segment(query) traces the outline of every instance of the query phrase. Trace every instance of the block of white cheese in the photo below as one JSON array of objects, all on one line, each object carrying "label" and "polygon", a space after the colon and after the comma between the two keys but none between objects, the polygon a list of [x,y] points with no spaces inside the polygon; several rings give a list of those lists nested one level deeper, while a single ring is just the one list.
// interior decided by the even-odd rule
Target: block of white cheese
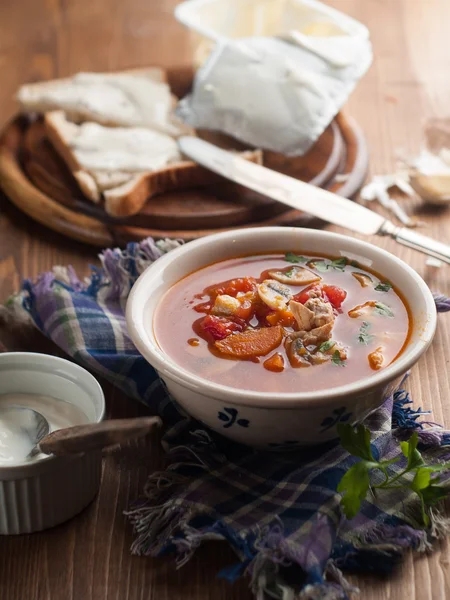
[{"label": "block of white cheese", "polygon": [[177,115],[191,127],[221,131],[249,145],[291,156],[303,155],[319,137],[346,101],[358,81],[368,68],[372,60],[371,43],[366,35],[346,35],[344,31],[331,30],[332,35],[322,36],[293,32],[281,38],[271,37],[258,37],[220,41],[196,75],[192,92],[178,104]]}]

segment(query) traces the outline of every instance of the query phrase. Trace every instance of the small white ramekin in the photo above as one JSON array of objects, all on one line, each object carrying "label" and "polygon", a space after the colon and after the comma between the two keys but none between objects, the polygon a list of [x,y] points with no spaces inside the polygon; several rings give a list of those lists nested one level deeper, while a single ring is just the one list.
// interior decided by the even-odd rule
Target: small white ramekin
[{"label": "small white ramekin", "polygon": [[[102,469],[101,452],[93,452],[65,457],[50,456],[37,461],[11,466],[0,466],[0,534],[21,534],[35,532],[55,526],[73,517],[81,511],[93,500],[99,489]],[[104,416],[105,405],[103,392],[95,378],[82,368],[64,359],[42,354],[12,352],[0,354],[0,394],[25,393],[45,395],[69,402],[81,408],[91,422],[100,422]]]},{"label": "small white ramekin", "polygon": [[[134,286],[127,303],[127,322],[130,335],[140,352],[158,372],[172,395],[187,412],[219,433],[235,441],[264,449],[278,449],[319,444],[337,437],[336,425],[341,421],[359,423],[389,396],[402,377],[420,358],[432,341],[437,321],[435,302],[427,285],[411,267],[393,255],[373,245],[351,237],[323,231],[286,227],[265,227],[231,231],[201,238],[172,251],[159,259],[142,274]],[[370,376],[342,386],[329,389],[306,392],[299,390],[288,393],[258,392],[228,387],[202,378],[178,364],[160,348],[152,328],[155,310],[166,291],[185,276],[209,264],[229,258],[261,253],[291,251],[319,256],[345,256],[379,273],[394,284],[407,300],[412,315],[412,330],[404,351],[392,364]]]}]

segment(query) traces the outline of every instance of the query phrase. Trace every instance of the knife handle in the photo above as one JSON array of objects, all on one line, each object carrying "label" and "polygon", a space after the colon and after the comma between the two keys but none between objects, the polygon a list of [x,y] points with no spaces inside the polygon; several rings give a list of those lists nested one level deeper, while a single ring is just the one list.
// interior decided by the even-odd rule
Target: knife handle
[{"label": "knife handle", "polygon": [[380,230],[380,234],[389,236],[396,240],[399,243],[450,264],[450,246],[426,236],[418,233],[407,228],[402,228],[394,226],[391,222],[387,221]]}]

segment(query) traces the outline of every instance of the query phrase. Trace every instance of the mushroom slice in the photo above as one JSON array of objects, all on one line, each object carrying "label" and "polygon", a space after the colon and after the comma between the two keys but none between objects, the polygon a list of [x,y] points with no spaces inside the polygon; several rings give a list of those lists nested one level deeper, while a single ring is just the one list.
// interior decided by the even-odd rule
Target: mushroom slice
[{"label": "mushroom slice", "polygon": [[310,355],[305,347],[301,338],[298,332],[290,335],[286,338],[285,345],[286,353],[289,360],[290,364],[293,368],[311,367],[310,359]]},{"label": "mushroom slice", "polygon": [[352,276],[360,283],[361,287],[366,287],[370,286],[373,282],[373,281],[371,277],[363,273],[357,272],[352,272]]},{"label": "mushroom slice", "polygon": [[328,302],[320,298],[311,298],[305,302],[305,307],[312,311],[314,313],[314,317],[313,326],[320,327],[329,323],[334,323],[335,317],[332,305]]},{"label": "mushroom slice", "polygon": [[321,280],[320,276],[304,267],[293,266],[283,270],[273,270],[269,271],[270,277],[284,284],[293,285],[306,285],[315,283]]},{"label": "mushroom slice", "polygon": [[333,326],[332,322],[323,325],[315,328],[310,331],[306,332],[301,332],[301,338],[305,347],[310,345],[317,346],[322,343],[330,339]]},{"label": "mushroom slice", "polygon": [[315,315],[313,311],[308,308],[303,304],[293,300],[291,300],[289,304],[289,308],[294,316],[300,331],[309,331],[313,328],[314,324],[314,319]]},{"label": "mushroom slice", "polygon": [[258,294],[260,298],[266,305],[275,310],[282,310],[286,309],[287,303],[292,299],[292,293],[290,288],[273,279],[268,279],[257,285]]}]

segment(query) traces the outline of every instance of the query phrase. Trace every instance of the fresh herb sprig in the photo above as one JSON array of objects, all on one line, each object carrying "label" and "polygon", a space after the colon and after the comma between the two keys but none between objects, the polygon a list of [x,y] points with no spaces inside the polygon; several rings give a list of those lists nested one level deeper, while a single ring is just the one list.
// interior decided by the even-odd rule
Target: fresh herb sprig
[{"label": "fresh herb sprig", "polygon": [[311,258],[299,255],[297,255],[292,252],[287,252],[285,255],[285,260],[288,262],[296,264],[303,263],[301,264],[307,263],[310,259]]},{"label": "fresh herb sprig", "polygon": [[346,257],[342,257],[334,260],[327,260],[311,261],[312,266],[320,272],[325,272],[331,270],[335,270],[343,272],[348,263],[348,259]]},{"label": "fresh herb sprig", "polygon": [[346,366],[345,361],[345,360],[341,358],[341,354],[340,354],[339,350],[335,350],[332,356],[331,360],[333,364],[339,366],[344,367]]},{"label": "fresh herb sprig", "polygon": [[380,302],[376,302],[374,312],[379,315],[391,318],[395,317],[394,316],[394,314],[390,307],[385,304]]},{"label": "fresh herb sprig", "polygon": [[[366,498],[369,490],[373,493],[382,489],[400,489],[414,492],[420,501],[422,521],[425,527],[430,526],[430,518],[427,511],[428,507],[447,497],[450,490],[438,485],[440,479],[438,473],[450,469],[450,464],[427,465],[418,449],[418,433],[414,432],[409,440],[400,443],[401,452],[407,460],[406,466],[398,473],[393,475],[389,474],[389,466],[401,460],[401,456],[388,460],[377,460],[373,455],[370,442],[370,430],[363,425],[359,425],[355,429],[352,425],[340,423],[338,429],[341,444],[351,455],[360,458],[344,475],[338,485],[337,491],[343,494],[341,502],[345,515],[350,519],[356,516],[360,510],[362,501]],[[383,475],[383,482],[376,484],[371,481],[372,473],[378,470]]]},{"label": "fresh herb sprig", "polygon": [[375,289],[375,291],[383,292],[387,292],[392,289],[392,285],[390,282],[386,281],[380,281],[374,289]]},{"label": "fresh herb sprig", "polygon": [[374,337],[374,335],[368,333],[371,327],[370,323],[366,321],[364,321],[361,326],[359,332],[358,337],[358,341],[359,343],[364,345],[368,345],[373,341]]},{"label": "fresh herb sprig", "polygon": [[319,352],[325,352],[332,348],[336,343],[336,342],[332,340],[328,340],[324,342],[318,347]]}]

